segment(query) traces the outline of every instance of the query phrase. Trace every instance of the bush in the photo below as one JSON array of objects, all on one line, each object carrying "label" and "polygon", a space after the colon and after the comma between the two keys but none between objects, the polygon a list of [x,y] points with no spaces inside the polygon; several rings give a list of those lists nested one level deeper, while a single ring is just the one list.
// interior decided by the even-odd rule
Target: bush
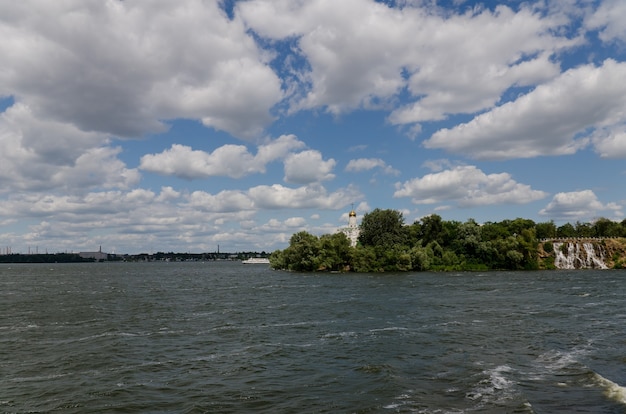
[{"label": "bush", "polygon": [[552,242],[546,242],[543,244],[543,248],[546,253],[551,253],[554,251],[554,247]]}]

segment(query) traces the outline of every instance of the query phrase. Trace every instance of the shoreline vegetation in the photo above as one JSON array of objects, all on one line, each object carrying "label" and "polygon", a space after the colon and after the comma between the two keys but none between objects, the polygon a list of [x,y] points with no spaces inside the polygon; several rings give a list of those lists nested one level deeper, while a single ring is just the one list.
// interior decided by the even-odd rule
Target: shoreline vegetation
[{"label": "shoreline vegetation", "polygon": [[357,245],[353,248],[344,233],[326,234],[319,237],[304,231],[292,235],[289,246],[283,250],[277,250],[270,255],[270,264],[273,269],[303,272],[323,271],[344,272],[462,271],[515,270],[601,268],[621,269],[626,267],[626,219],[619,223],[602,217],[592,223],[568,223],[557,227],[553,221],[540,223],[522,218],[479,224],[471,218],[465,222],[443,220],[439,215],[431,215],[416,221],[410,225],[405,225],[402,213],[395,210],[376,209],[365,214],[359,228],[360,232]]}]

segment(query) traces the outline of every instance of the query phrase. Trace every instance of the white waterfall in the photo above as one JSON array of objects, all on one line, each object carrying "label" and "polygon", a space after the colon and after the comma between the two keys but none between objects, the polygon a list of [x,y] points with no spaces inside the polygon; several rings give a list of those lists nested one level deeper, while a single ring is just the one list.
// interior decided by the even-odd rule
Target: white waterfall
[{"label": "white waterfall", "polygon": [[555,256],[554,266],[558,269],[607,269],[604,259],[604,251],[600,245],[589,242],[567,242],[567,248],[563,249],[564,242],[554,242],[553,245]]},{"label": "white waterfall", "polygon": [[608,268],[604,262],[604,253],[603,249],[598,246],[598,252],[601,257],[596,257],[596,250],[593,244],[589,242],[583,243],[583,247],[586,253],[587,263],[587,267],[593,268],[606,269]]}]

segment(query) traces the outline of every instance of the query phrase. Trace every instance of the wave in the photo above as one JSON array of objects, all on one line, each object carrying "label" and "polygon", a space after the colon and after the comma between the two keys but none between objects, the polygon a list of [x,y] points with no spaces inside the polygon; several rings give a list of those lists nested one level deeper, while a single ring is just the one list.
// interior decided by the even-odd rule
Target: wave
[{"label": "wave", "polygon": [[626,387],[619,384],[603,376],[586,365],[580,360],[591,351],[586,347],[579,347],[568,352],[560,351],[552,351],[541,356],[537,361],[538,365],[543,367],[540,374],[533,376],[532,380],[544,382],[547,376],[558,381],[556,385],[562,388],[579,387],[600,389],[605,397],[614,402],[624,405],[626,405]]},{"label": "wave", "polygon": [[371,329],[368,331],[372,333],[381,332],[400,331],[407,331],[408,329],[404,327],[387,327],[383,328],[377,328]]},{"label": "wave", "polygon": [[341,332],[331,333],[327,333],[322,336],[323,339],[336,339],[341,338],[339,339],[356,337],[358,336],[357,332],[351,331],[343,331]]},{"label": "wave", "polygon": [[479,380],[475,387],[465,395],[470,400],[478,401],[489,404],[500,404],[506,401],[512,400],[519,396],[519,392],[516,389],[517,383],[509,378],[514,369],[507,365],[500,365],[491,369],[485,370],[481,374],[483,378]]},{"label": "wave", "polygon": [[626,387],[620,385],[604,377],[599,374],[594,372],[593,377],[594,381],[596,385],[604,389],[604,395],[612,400],[626,405]]}]

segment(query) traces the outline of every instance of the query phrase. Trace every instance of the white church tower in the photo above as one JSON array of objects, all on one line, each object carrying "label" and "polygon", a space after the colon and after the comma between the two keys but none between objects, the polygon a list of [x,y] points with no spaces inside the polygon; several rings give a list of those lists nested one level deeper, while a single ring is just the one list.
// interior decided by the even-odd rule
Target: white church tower
[{"label": "white church tower", "polygon": [[360,231],[357,222],[357,217],[356,213],[353,208],[349,213],[348,226],[339,230],[344,233],[350,241],[351,247],[355,247],[357,243]]}]

